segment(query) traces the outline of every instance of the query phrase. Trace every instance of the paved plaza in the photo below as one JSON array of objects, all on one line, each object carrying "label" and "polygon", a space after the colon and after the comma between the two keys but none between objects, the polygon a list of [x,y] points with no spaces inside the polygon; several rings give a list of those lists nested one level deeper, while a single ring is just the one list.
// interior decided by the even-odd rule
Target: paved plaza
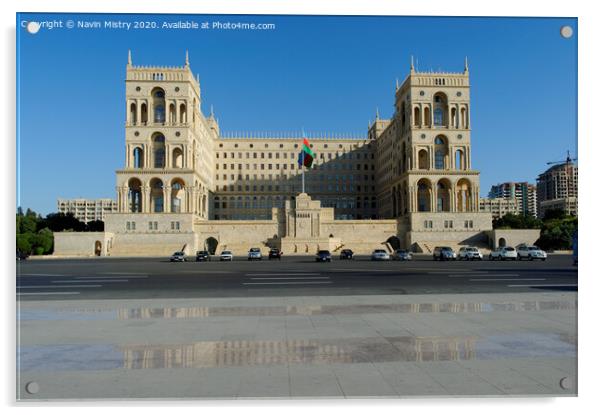
[{"label": "paved plaza", "polygon": [[[413,281],[409,269],[425,267],[423,276],[435,275],[440,279],[430,280],[434,293],[359,293],[362,287],[337,292],[338,280],[343,288],[349,285],[344,278],[330,277],[336,268],[352,266],[351,262],[336,261],[318,270],[303,272],[295,267],[296,259],[281,263],[243,264],[158,264],[156,274],[163,273],[161,266],[172,266],[172,270],[211,269],[215,278],[221,265],[223,271],[245,268],[248,272],[214,296],[205,296],[200,288],[191,284],[188,297],[166,288],[163,298],[157,288],[144,288],[141,280],[152,286],[150,275],[124,270],[114,263],[108,264],[117,272],[109,275],[99,259],[89,270],[86,265],[94,261],[73,261],[70,267],[63,265],[61,276],[52,265],[34,261],[19,266],[19,286],[35,287],[19,291],[39,294],[19,296],[19,352],[18,400],[56,399],[281,398],[328,398],[453,396],[576,396],[576,326],[576,272],[566,258],[543,263],[512,263],[513,271],[494,268],[507,264],[473,263],[441,264],[439,270],[446,280],[462,281],[468,292],[436,290],[436,283],[443,284],[431,261],[377,264],[357,260],[356,270],[371,267],[373,275],[387,274],[391,286],[404,285],[403,278]],[[509,279],[525,279],[527,267],[554,275],[563,269],[574,274],[572,283],[566,282],[567,276],[546,279],[541,272],[530,288],[505,287],[509,285],[528,285],[525,281],[512,283]],[[497,289],[474,290],[473,284],[480,287],[487,278],[495,279]],[[274,286],[244,286],[244,282],[280,282]],[[138,298],[135,291],[146,289],[153,297]],[[190,279],[210,278],[210,274],[185,274]],[[125,295],[123,287],[135,280],[130,297]],[[169,281],[164,277],[157,276],[167,288]],[[132,261],[122,261],[126,268]],[[388,271],[395,265],[397,273]]]}]

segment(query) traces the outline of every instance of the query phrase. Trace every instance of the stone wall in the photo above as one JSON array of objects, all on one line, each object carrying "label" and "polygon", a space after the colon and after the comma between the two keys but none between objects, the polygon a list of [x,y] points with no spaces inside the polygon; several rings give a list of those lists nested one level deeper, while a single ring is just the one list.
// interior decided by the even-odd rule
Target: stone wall
[{"label": "stone wall", "polygon": [[107,232],[54,232],[54,251],[53,255],[58,256],[106,256],[108,250],[110,250],[114,234]]},{"label": "stone wall", "polygon": [[195,232],[198,237],[197,249],[201,250],[205,249],[209,249],[207,239],[214,238],[217,242],[216,252],[218,253],[224,250],[231,250],[235,256],[246,256],[251,247],[256,247],[261,249],[265,255],[271,246],[278,247],[278,222],[274,220],[239,221],[235,220],[214,220],[210,221],[197,221],[194,226]]},{"label": "stone wall", "polygon": [[390,220],[338,220],[326,221],[322,223],[321,232],[323,236],[332,237],[340,240],[340,248],[350,249],[359,254],[369,254],[375,249],[387,249],[386,242],[391,237],[398,237],[398,220],[388,219]]},{"label": "stone wall", "polygon": [[537,229],[495,229],[487,233],[489,244],[491,248],[496,248],[499,246],[510,246],[515,247],[520,244],[524,244],[533,245],[539,238],[541,230]]}]

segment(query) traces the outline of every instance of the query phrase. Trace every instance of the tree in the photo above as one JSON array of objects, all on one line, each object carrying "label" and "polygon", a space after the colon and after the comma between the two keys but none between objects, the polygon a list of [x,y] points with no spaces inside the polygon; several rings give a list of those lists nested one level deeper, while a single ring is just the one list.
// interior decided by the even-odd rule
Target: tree
[{"label": "tree", "polygon": [[34,252],[37,254],[48,254],[52,252],[53,246],[53,234],[51,230],[47,228],[44,228],[34,235],[32,239],[32,244],[34,248]]},{"label": "tree", "polygon": [[94,220],[96,221],[91,221],[87,223],[87,228],[86,230],[90,232],[103,232],[104,230],[104,222],[100,220]]},{"label": "tree", "polygon": [[542,227],[542,222],[538,219],[531,216],[519,215],[508,213],[502,217],[494,220],[493,223],[493,228],[496,229],[506,228],[507,229],[538,229]]},{"label": "tree", "polygon": [[546,211],[543,218],[544,221],[547,221],[555,219],[562,219],[566,217],[567,216],[564,210],[562,209],[554,208],[556,209],[552,209],[546,210]]},{"label": "tree", "polygon": [[536,244],[545,250],[566,250],[571,249],[573,240],[572,236],[578,227],[577,217],[566,216],[560,219],[554,219],[546,221],[543,226],[540,236]]},{"label": "tree", "polygon": [[31,234],[27,233],[29,234],[17,234],[16,243],[16,247],[18,251],[23,253],[26,254],[30,254],[32,251]]},{"label": "tree", "polygon": [[44,221],[44,227],[48,228],[54,232],[58,232],[67,230],[81,232],[86,230],[86,224],[80,221],[71,213],[63,214],[65,213],[52,213],[47,215]]}]

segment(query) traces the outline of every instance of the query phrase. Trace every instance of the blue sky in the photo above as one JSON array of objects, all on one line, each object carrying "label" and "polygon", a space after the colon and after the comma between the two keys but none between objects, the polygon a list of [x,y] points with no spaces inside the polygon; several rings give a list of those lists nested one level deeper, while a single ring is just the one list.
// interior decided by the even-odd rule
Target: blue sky
[{"label": "blue sky", "polygon": [[[378,106],[381,117],[389,117],[393,111],[395,79],[403,80],[408,73],[410,56],[414,54],[418,70],[461,71],[468,55],[471,75],[472,167],[481,171],[481,194],[485,196],[492,184],[507,181],[534,181],[549,161],[563,160],[567,150],[576,155],[577,21],[570,18],[472,18],[281,16],[21,14],[18,20],[175,21],[179,20],[274,23],[276,30],[124,30],[42,29],[35,35],[28,34],[17,22],[18,188],[18,203],[44,214],[56,211],[56,198],[86,198],[115,197],[115,170],[124,167],[124,82],[128,48],[132,50],[134,65],[182,65],[188,49],[192,71],[200,74],[204,114],[213,105],[223,131],[289,132],[303,129],[309,133],[329,132],[363,135]],[[560,37],[560,26],[571,25],[576,33],[570,40]]]}]

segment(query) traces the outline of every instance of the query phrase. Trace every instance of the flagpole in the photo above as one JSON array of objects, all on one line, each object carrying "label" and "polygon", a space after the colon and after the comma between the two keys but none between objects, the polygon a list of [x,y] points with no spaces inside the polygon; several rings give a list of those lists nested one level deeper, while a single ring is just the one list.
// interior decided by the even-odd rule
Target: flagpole
[{"label": "flagpole", "polygon": [[305,171],[303,164],[302,167],[302,193],[305,193],[305,181],[304,177]]}]

